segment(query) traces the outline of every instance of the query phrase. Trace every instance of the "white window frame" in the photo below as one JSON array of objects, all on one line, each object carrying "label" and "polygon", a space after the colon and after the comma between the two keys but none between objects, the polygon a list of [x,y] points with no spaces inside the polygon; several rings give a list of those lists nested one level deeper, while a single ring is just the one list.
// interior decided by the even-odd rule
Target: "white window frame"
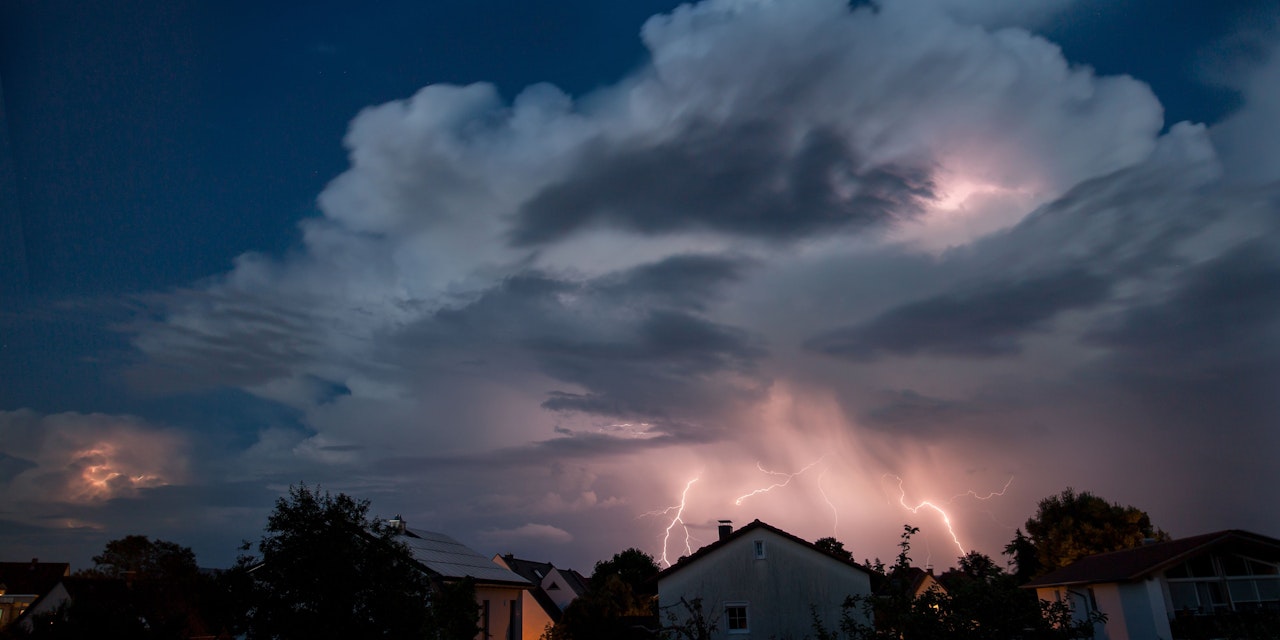
[{"label": "white window frame", "polygon": [[[725,602],[723,606],[723,612],[725,623],[725,628],[728,634],[734,635],[739,634],[750,634],[750,610],[749,603],[744,601],[735,601],[733,602]],[[742,616],[744,628],[740,629],[734,629],[730,627],[730,617],[729,610],[732,608],[740,608],[742,611]]]},{"label": "white window frame", "polygon": [[765,559],[767,556],[767,548],[765,540],[761,539],[755,539],[753,542],[753,549],[756,559]]}]

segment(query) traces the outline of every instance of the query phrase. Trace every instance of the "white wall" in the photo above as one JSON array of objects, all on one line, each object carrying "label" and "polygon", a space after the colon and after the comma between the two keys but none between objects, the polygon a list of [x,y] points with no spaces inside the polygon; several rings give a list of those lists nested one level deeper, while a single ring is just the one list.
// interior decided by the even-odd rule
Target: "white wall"
[{"label": "white wall", "polygon": [[[830,630],[838,630],[841,606],[847,596],[870,594],[869,574],[769,531],[758,529],[740,537],[689,566],[666,576],[659,582],[659,605],[663,607],[662,622],[666,624],[665,611],[683,613],[678,604],[682,596],[688,600],[701,597],[704,613],[719,619],[717,638],[740,640],[757,639],[798,640],[812,633],[811,607],[817,607],[821,621]],[[750,630],[745,634],[729,634],[722,616],[725,603],[747,602]],[[755,540],[764,540],[766,547],[766,558],[757,560],[754,548]]]},{"label": "white wall", "polygon": [[1069,597],[1077,620],[1083,620],[1088,612],[1088,591],[1092,588],[1097,606],[1097,610],[1108,615],[1105,625],[1095,625],[1094,640],[1169,640],[1171,636],[1163,589],[1158,579],[1150,579],[1142,582],[1128,583],[1108,583],[1078,586],[1067,589],[1062,587],[1037,589],[1037,595],[1041,600],[1050,601]]}]

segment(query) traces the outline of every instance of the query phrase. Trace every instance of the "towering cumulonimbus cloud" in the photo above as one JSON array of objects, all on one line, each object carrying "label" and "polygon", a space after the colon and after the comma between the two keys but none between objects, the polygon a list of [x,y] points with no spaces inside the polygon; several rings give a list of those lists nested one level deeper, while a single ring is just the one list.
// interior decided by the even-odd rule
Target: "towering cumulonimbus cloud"
[{"label": "towering cumulonimbus cloud", "polygon": [[[686,521],[700,526],[727,515],[784,519],[795,532],[892,542],[898,520],[927,517],[903,511],[885,472],[905,479],[902,488],[955,496],[973,539],[993,551],[1042,496],[1073,484],[1148,506],[1167,523],[1239,478],[1131,480],[1132,469],[1193,462],[1183,443],[1227,456],[1233,442],[1206,435],[1214,410],[1231,415],[1233,434],[1270,443],[1262,384],[1276,379],[1275,183],[1233,183],[1231,169],[1256,153],[1263,168],[1275,153],[1238,143],[1260,113],[1251,102],[1218,130],[1181,122],[1165,130],[1160,103],[1142,81],[1071,66],[1054,44],[1024,28],[1047,16],[1002,3],[881,2],[705,0],[650,19],[641,32],[651,58],[635,72],[587,96],[572,97],[547,84],[529,87],[507,104],[491,85],[437,85],[357,114],[345,139],[352,165],[319,195],[322,218],[304,220],[299,251],[279,259],[247,253],[216,282],[155,298],[160,319],[136,327],[134,343],[145,359],[129,373],[136,385],[187,391],[231,386],[298,412],[300,426],[264,431],[240,464],[349,479],[389,499],[408,500],[396,487],[413,486],[421,515],[467,522],[496,539],[564,544],[591,526],[599,558],[635,541],[637,523],[654,535],[670,524],[659,516],[687,488]],[[771,469],[812,469],[786,488],[733,504],[762,480],[759,461]],[[1013,488],[1003,504],[962,497],[972,484]],[[1242,468],[1275,480],[1275,466],[1247,456]],[[573,465],[584,482],[565,482],[556,465]],[[999,504],[1003,517],[974,515]]]}]

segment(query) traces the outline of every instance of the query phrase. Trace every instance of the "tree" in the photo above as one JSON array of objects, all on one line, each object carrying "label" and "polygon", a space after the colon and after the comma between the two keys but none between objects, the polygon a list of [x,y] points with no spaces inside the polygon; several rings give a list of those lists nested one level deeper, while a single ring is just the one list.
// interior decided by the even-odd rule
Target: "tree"
[{"label": "tree", "polygon": [[656,625],[656,616],[654,596],[656,586],[652,579],[660,570],[651,555],[635,548],[629,548],[613,556],[610,560],[597,562],[589,582],[587,592],[570,603],[550,634],[551,640],[593,640],[597,638],[651,637],[650,632],[637,629],[642,620],[648,619],[648,624]]},{"label": "tree", "polygon": [[920,571],[911,566],[910,539],[919,530],[906,524],[899,545],[900,551],[894,565],[888,569],[882,588],[874,596],[857,596],[846,599],[839,632],[825,629],[814,611],[813,634],[821,640],[933,640],[939,638],[954,640],[1064,640],[1092,637],[1094,623],[1106,619],[1101,613],[1091,613],[1083,620],[1075,620],[1069,603],[1040,603],[1034,594],[1018,588],[1013,578],[989,557],[977,552],[970,552],[958,560],[958,567],[941,575],[938,580],[946,589],[931,589],[918,596],[912,591],[916,583],[911,577]]},{"label": "tree", "polygon": [[636,548],[629,548],[614,555],[610,560],[597,562],[590,580],[594,586],[600,586],[612,576],[616,576],[632,589],[634,594],[645,594],[653,592],[653,586],[649,581],[659,573],[659,568],[653,556]]},{"label": "tree", "polygon": [[54,611],[38,617],[28,637],[44,638],[116,637],[161,640],[213,635],[224,628],[218,607],[217,587],[213,578],[200,573],[192,549],[172,542],[151,539],[143,535],[130,535],[107,542],[102,553],[92,558],[94,567],[79,572],[65,584],[71,599]]},{"label": "tree", "polygon": [[[1087,491],[1078,493],[1068,487],[1062,493],[1041,500],[1035,515],[1026,521],[1025,528],[1030,541],[1036,549],[1037,575],[1064,567],[1085,556],[1141,546],[1145,539],[1167,540],[1169,535],[1153,526],[1147,513],[1135,507],[1112,503]],[[1019,541],[1016,537],[1012,545]]]},{"label": "tree", "polygon": [[677,603],[662,608],[667,621],[661,628],[661,637],[673,640],[709,640],[718,629],[720,615],[708,615],[703,608],[701,598],[694,598],[691,602],[682,597]]},{"label": "tree", "polygon": [[[428,604],[431,586],[427,576],[414,561],[407,547],[396,539],[396,531],[380,520],[368,518],[369,503],[340,493],[335,495],[302,485],[290,488],[288,497],[278,499],[258,547],[260,557],[243,557],[239,565],[249,576],[253,595],[249,604],[247,634],[250,639],[421,637],[433,632]],[[473,596],[469,606],[476,607]]]},{"label": "tree", "polygon": [[1018,528],[1012,541],[1004,547],[1002,554],[1010,557],[1009,563],[1014,567],[1014,578],[1019,585],[1024,584],[1041,573],[1035,544]]},{"label": "tree", "polygon": [[852,553],[845,548],[843,543],[834,537],[823,537],[815,541],[814,546],[835,556],[846,560],[853,561]]},{"label": "tree", "polygon": [[95,567],[81,574],[96,575],[114,578],[154,580],[179,580],[198,574],[198,569],[195,556],[190,548],[162,540],[152,540],[143,535],[130,535],[107,543],[102,554],[92,558]]}]

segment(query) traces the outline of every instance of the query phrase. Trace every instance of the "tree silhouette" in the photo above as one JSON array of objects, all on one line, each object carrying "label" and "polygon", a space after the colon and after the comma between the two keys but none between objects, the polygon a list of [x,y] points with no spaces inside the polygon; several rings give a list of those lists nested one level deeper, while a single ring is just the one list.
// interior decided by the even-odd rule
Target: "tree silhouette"
[{"label": "tree silhouette", "polygon": [[1035,548],[1039,575],[1064,567],[1085,556],[1141,546],[1145,539],[1168,540],[1168,534],[1152,526],[1148,513],[1132,506],[1124,506],[1110,502],[1087,491],[1078,493],[1069,487],[1060,494],[1048,497],[1040,501],[1036,514],[1026,521],[1025,527],[1028,537]]}]

